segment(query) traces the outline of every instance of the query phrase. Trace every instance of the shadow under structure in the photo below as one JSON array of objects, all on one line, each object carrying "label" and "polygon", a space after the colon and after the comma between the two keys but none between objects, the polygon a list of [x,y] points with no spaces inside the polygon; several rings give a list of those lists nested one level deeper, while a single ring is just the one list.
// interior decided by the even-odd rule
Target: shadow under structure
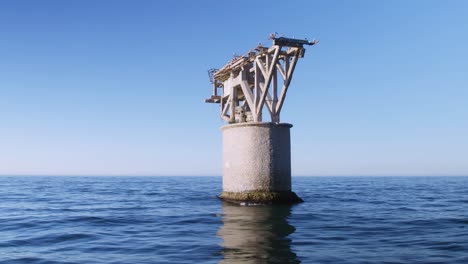
[{"label": "shadow under structure", "polygon": [[224,258],[218,263],[301,263],[291,248],[291,240],[288,236],[295,232],[295,227],[288,223],[288,218],[291,213],[291,205],[240,206],[229,202],[222,202],[222,220],[223,224],[216,235],[223,239],[221,254]]}]

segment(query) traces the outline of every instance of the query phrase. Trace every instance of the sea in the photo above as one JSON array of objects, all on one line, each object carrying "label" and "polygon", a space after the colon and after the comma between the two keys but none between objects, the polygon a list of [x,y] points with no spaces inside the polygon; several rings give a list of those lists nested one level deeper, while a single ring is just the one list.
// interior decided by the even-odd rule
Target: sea
[{"label": "sea", "polygon": [[0,176],[0,263],[207,263],[468,263],[468,177],[293,177],[293,189],[305,202],[297,205],[241,206],[220,201],[216,196],[221,193],[222,177],[118,177]]}]

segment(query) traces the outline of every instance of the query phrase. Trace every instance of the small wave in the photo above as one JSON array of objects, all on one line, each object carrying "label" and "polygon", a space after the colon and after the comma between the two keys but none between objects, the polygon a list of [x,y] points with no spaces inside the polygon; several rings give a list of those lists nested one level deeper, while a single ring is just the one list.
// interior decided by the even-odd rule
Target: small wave
[{"label": "small wave", "polygon": [[38,247],[46,245],[57,244],[66,242],[67,243],[74,242],[78,240],[83,241],[88,241],[96,239],[96,235],[92,234],[88,234],[76,233],[66,234],[55,233],[39,236],[34,236],[23,239],[16,239],[10,240],[0,243],[0,247],[19,247],[17,246],[26,247]]},{"label": "small wave", "polygon": [[36,257],[19,257],[17,258],[8,258],[7,260],[1,261],[0,260],[0,264],[32,264],[30,263],[39,264],[76,264],[76,262],[60,261],[52,260],[44,258]]}]

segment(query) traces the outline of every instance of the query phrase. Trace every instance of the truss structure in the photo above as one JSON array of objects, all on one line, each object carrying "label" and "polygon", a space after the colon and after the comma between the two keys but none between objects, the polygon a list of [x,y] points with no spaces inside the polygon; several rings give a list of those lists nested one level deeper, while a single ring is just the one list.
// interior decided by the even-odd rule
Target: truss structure
[{"label": "truss structure", "polygon": [[221,69],[213,69],[209,70],[209,74],[210,80],[213,85],[213,95],[204,101],[208,103],[219,103],[221,107],[221,116],[227,123],[258,122],[262,122],[262,113],[265,106],[269,113],[271,118],[271,122],[279,123],[281,110],[290,84],[293,76],[294,70],[299,58],[304,57],[305,50],[303,45],[313,45],[319,42],[281,37],[277,38],[274,34],[269,38],[273,40],[273,45],[268,48],[260,45],[243,56],[236,56]]}]

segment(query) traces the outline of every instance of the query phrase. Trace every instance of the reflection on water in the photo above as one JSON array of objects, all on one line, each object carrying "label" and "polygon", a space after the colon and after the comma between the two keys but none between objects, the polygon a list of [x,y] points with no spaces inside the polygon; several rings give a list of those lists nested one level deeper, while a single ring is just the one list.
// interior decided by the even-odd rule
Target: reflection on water
[{"label": "reflection on water", "polygon": [[219,230],[217,235],[223,239],[222,245],[223,249],[221,253],[225,258],[219,263],[300,263],[295,253],[291,249],[290,244],[291,240],[287,237],[294,232],[295,228],[289,224],[287,220],[291,212],[291,206],[240,206],[223,202],[222,208],[223,212],[222,220],[223,224]]}]

